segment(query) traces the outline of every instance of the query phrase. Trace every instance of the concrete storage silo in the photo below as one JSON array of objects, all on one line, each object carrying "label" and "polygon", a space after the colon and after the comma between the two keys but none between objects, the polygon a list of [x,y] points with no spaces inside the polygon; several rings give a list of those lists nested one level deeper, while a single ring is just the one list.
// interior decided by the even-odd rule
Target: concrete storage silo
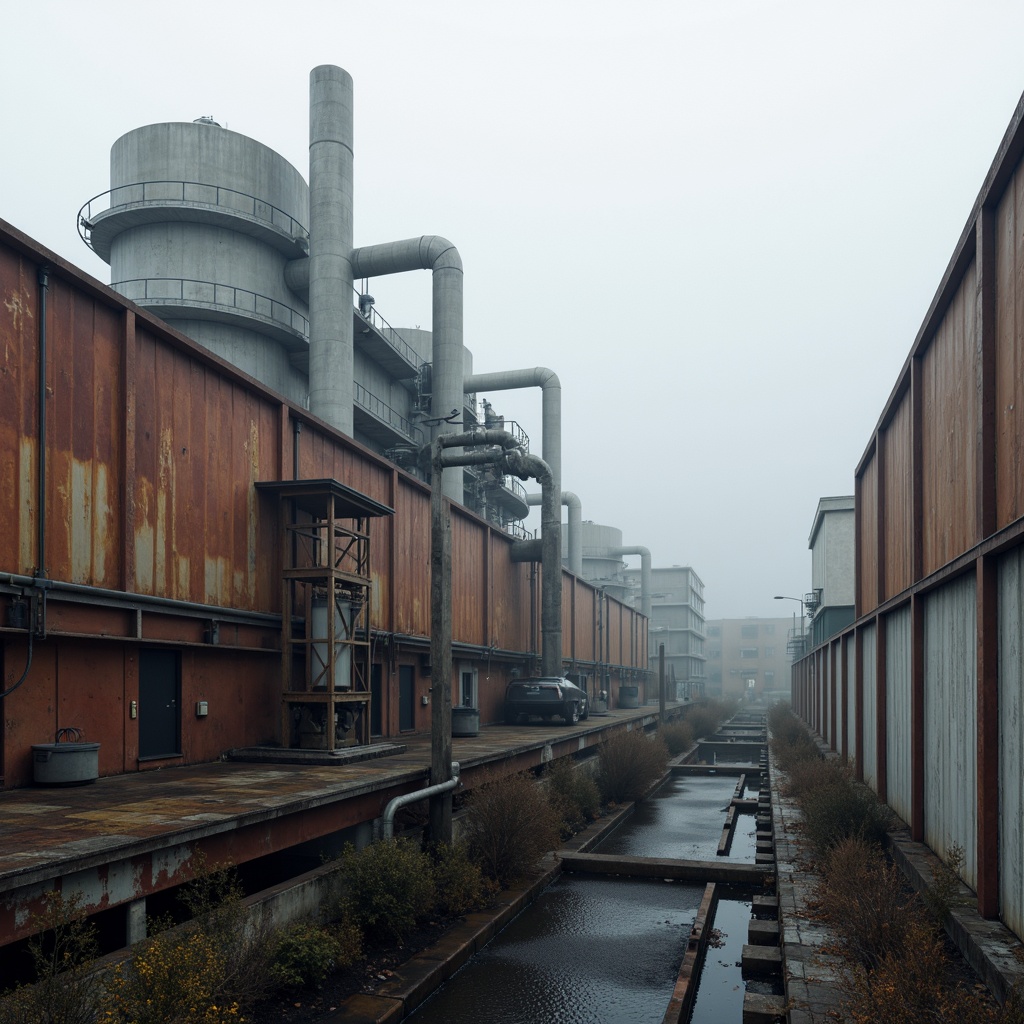
[{"label": "concrete storage silo", "polygon": [[303,404],[308,393],[308,309],[305,299],[286,286],[284,265],[308,252],[309,190],[301,174],[285,159],[261,143],[202,118],[192,123],[161,123],[134,129],[117,140],[111,150],[111,190],[83,207],[81,229],[89,246],[111,266],[111,286],[231,363],[295,401]]},{"label": "concrete storage silo", "polygon": [[622,547],[622,531],[617,528],[598,524],[585,520],[582,524],[582,552],[583,578],[605,589],[609,595],[626,603],[631,592],[625,573],[625,567],[621,556],[611,553]]}]

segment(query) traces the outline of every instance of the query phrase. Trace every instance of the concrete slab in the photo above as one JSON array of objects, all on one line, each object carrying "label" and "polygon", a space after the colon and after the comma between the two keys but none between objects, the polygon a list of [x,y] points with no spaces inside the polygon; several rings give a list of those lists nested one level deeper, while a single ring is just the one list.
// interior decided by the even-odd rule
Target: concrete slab
[{"label": "concrete slab", "polygon": [[742,947],[741,964],[743,977],[765,977],[778,976],[782,969],[782,954],[780,948],[746,944]]},{"label": "concrete slab", "polygon": [[749,992],[744,995],[742,1023],[747,1024],[775,1024],[786,1019],[786,999],[782,996]]},{"label": "concrete slab", "polygon": [[749,923],[748,930],[748,943],[754,945],[778,946],[780,937],[779,925],[777,921],[752,919]]}]

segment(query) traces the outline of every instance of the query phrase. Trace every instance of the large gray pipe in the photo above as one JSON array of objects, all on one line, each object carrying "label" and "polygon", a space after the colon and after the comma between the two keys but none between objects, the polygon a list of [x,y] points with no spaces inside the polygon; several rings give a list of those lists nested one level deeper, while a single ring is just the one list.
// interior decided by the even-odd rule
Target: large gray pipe
[{"label": "large gray pipe", "polygon": [[[380,276],[420,269],[429,269],[432,273],[432,383],[431,416],[435,422],[431,437],[462,431],[464,399],[462,386],[463,366],[463,268],[459,252],[452,243],[441,236],[431,235],[353,249],[351,255],[352,271],[355,278]],[[449,467],[442,470],[443,492],[445,496],[460,503],[464,501],[461,469]]]},{"label": "large gray pipe", "polygon": [[651,554],[648,548],[641,546],[613,547],[609,553],[613,556],[618,556],[630,554],[639,554],[641,558],[641,611],[649,620],[651,615]]},{"label": "large gray pipe", "polygon": [[309,198],[310,202],[309,279],[309,411],[348,435],[353,433],[353,338],[352,291],[353,273],[350,261],[353,237],[353,88],[351,75],[337,66],[321,65],[310,72],[310,143]]},{"label": "large gray pipe", "polygon": [[551,370],[544,367],[467,375],[461,384],[466,393],[474,394],[479,391],[496,391],[538,387],[542,388],[542,457],[550,468],[556,493],[561,494],[561,391],[559,377]]},{"label": "large gray pipe", "polygon": [[506,462],[510,470],[524,480],[534,477],[542,486],[542,534],[541,538],[542,588],[541,615],[542,647],[542,676],[562,676],[562,596],[560,492],[555,489],[552,474],[545,461],[534,455],[526,455],[520,452],[508,452]]},{"label": "large gray pipe", "polygon": [[[568,563],[570,570],[578,576],[582,576],[582,516],[581,501],[575,493],[566,491],[561,491],[561,505],[568,507],[567,540],[567,547]],[[542,505],[542,494],[527,494],[527,505],[532,506]]]}]

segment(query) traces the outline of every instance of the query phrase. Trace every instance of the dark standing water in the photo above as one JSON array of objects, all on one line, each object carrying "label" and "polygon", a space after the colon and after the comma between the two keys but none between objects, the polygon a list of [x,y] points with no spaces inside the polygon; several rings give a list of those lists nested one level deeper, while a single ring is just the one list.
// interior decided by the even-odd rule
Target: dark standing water
[{"label": "dark standing water", "polygon": [[[643,1024],[661,1020],[673,990],[690,931],[704,891],[703,885],[565,875],[554,883],[410,1018],[416,1024]],[[754,862],[755,827],[753,815],[739,816],[729,858],[715,858],[727,809],[738,780],[733,776],[673,776],[595,850],[604,854]],[[725,944],[721,949],[709,948],[692,1019],[695,1024],[732,1024],[741,1020],[744,987],[738,963],[750,915],[750,901],[720,900],[715,921]]]},{"label": "dark standing water", "polygon": [[418,1024],[625,1024],[660,1021],[668,1005],[692,925],[703,894],[703,886],[562,876],[410,1018]]},{"label": "dark standing water", "polygon": [[[715,861],[727,809],[738,781],[737,777],[714,775],[710,776],[674,776],[654,794],[638,805],[634,813],[613,833],[595,848],[595,852],[659,858],[693,859]],[[755,858],[756,826],[753,814],[742,814],[737,819],[730,854],[720,860],[753,863]]]}]

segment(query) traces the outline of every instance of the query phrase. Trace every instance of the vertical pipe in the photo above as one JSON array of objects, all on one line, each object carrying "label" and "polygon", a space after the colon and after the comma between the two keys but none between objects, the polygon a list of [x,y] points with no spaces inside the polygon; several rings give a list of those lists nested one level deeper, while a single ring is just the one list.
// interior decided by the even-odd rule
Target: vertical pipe
[{"label": "vertical pipe", "polygon": [[351,259],[353,236],[353,90],[351,76],[341,68],[323,64],[310,72],[310,190],[309,297],[310,323],[309,360],[309,411],[350,436],[353,429],[353,314],[351,301],[353,278]]},{"label": "vertical pipe", "polygon": [[[465,403],[463,385],[463,270],[460,257],[453,245],[434,260],[432,271],[432,380],[431,417],[436,421],[434,436],[463,431],[463,410]],[[442,485],[445,495],[452,500],[464,503],[463,484],[463,469],[457,465],[442,469]]]}]

